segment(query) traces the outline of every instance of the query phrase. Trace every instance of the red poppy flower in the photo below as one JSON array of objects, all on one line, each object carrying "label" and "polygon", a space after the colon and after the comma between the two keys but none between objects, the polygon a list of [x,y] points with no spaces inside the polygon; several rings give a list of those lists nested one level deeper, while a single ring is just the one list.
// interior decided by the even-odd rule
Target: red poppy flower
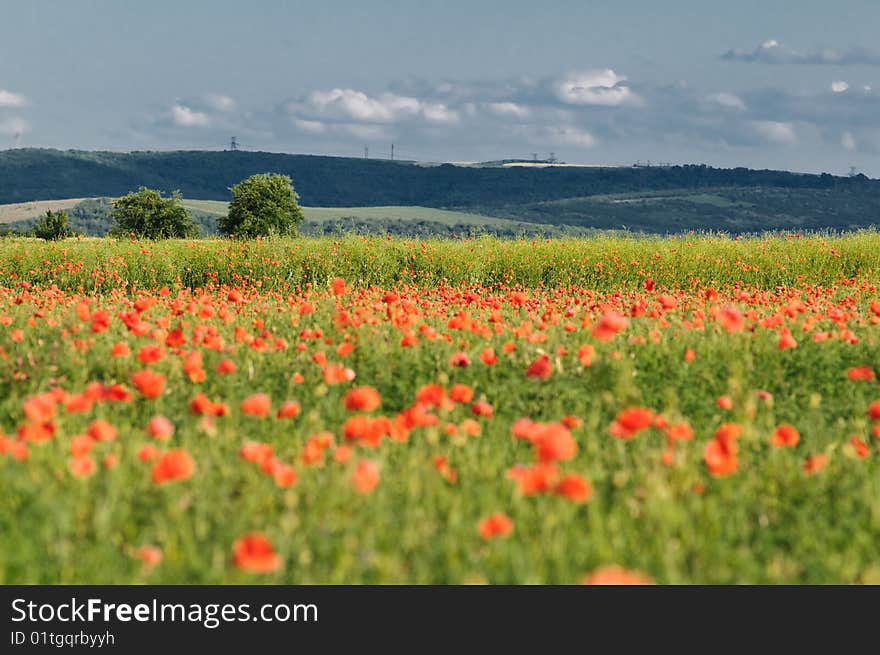
[{"label": "red poppy flower", "polygon": [[79,435],[74,437],[71,441],[70,449],[71,453],[74,458],[87,456],[91,451],[94,445],[94,441],[89,435]]},{"label": "red poppy flower", "polygon": [[771,444],[776,447],[794,447],[800,442],[800,435],[796,428],[787,424],[783,424],[776,428],[771,438]]},{"label": "red poppy flower", "polygon": [[536,460],[542,463],[570,460],[577,454],[578,448],[576,443],[569,430],[560,424],[548,424],[540,426],[535,432],[532,441],[534,446]]},{"label": "red poppy flower", "polygon": [[817,473],[825,468],[830,459],[828,455],[819,454],[809,456],[805,459],[803,467],[805,472],[809,475]]},{"label": "red poppy flower", "polygon": [[370,412],[376,410],[381,404],[381,396],[377,390],[368,386],[363,386],[352,389],[348,392],[344,399],[344,404],[347,410],[352,411],[359,411]]},{"label": "red poppy flower", "polygon": [[578,475],[570,474],[562,478],[556,486],[554,490],[555,493],[564,496],[570,500],[577,503],[583,503],[588,501],[592,495],[592,487],[588,480]]},{"label": "red poppy flower", "polygon": [[239,452],[240,456],[247,461],[261,464],[272,457],[273,453],[272,445],[253,441],[249,441],[244,443]]},{"label": "red poppy flower", "polygon": [[856,455],[859,459],[863,459],[867,457],[870,453],[870,449],[868,445],[862,439],[857,436],[852,436],[849,441],[850,445],[854,448]]},{"label": "red poppy flower", "polygon": [[588,575],[582,580],[582,584],[587,585],[653,585],[654,583],[650,577],[643,573],[638,571],[629,570],[616,566],[604,566],[596,569]]},{"label": "red poppy flower", "polygon": [[236,364],[232,360],[228,359],[224,359],[219,362],[217,368],[217,372],[222,375],[226,375],[234,373],[237,369]]},{"label": "red poppy flower", "polygon": [[498,359],[493,348],[486,348],[481,351],[480,359],[485,365],[492,366],[498,363]]},{"label": "red poppy flower", "polygon": [[142,346],[136,358],[141,362],[145,364],[155,363],[165,358],[166,353],[163,347],[151,344]]},{"label": "red poppy flower", "polygon": [[180,449],[175,449],[164,454],[154,466],[152,472],[152,479],[154,483],[161,484],[172,481],[185,480],[192,476],[196,467],[195,462],[187,451]]},{"label": "red poppy flower", "polygon": [[868,366],[859,366],[848,369],[847,376],[850,381],[865,381],[870,382],[875,380],[876,376],[872,368]]},{"label": "red poppy flower", "polygon": [[105,420],[99,419],[94,421],[88,426],[87,433],[93,440],[100,442],[105,442],[115,440],[118,433],[117,429],[111,424]]},{"label": "red poppy flower", "polygon": [[478,528],[479,534],[483,539],[488,540],[509,535],[514,530],[514,524],[512,520],[503,513],[497,513],[489,516],[480,521]]},{"label": "red poppy flower", "polygon": [[619,313],[612,311],[603,315],[593,329],[592,333],[593,337],[599,340],[606,341],[613,339],[616,334],[626,329],[628,325],[628,320]]},{"label": "red poppy flower", "polygon": [[250,395],[241,404],[240,409],[243,414],[253,416],[260,418],[264,418],[268,416],[271,408],[271,399],[267,394],[261,393]]},{"label": "red poppy flower", "polygon": [[281,405],[276,413],[276,418],[281,419],[292,419],[297,417],[301,410],[300,404],[295,401],[284,401]]},{"label": "red poppy flower", "polygon": [[718,313],[718,321],[727,332],[732,333],[740,331],[745,328],[745,323],[741,313],[734,305],[727,305]]},{"label": "red poppy flower", "polygon": [[704,460],[711,475],[718,477],[728,476],[738,471],[738,461],[737,457],[738,447],[736,439],[739,435],[740,429],[738,425],[732,424],[726,424],[717,430],[714,437],[706,446],[704,453]]},{"label": "red poppy flower", "polygon": [[149,369],[134,373],[131,378],[133,384],[143,396],[149,399],[154,399],[160,396],[164,389],[166,380],[164,376]]},{"label": "red poppy flower", "polygon": [[135,558],[142,561],[145,566],[149,568],[152,568],[158,565],[163,560],[163,553],[160,548],[153,546],[146,545],[138,548],[134,551],[133,556]]},{"label": "red poppy flower", "polygon": [[276,553],[273,545],[270,540],[260,533],[248,533],[234,542],[233,547],[233,559],[235,567],[241,570],[253,573],[271,573],[280,569],[282,564],[280,556]]},{"label": "red poppy flower", "polygon": [[631,407],[621,411],[609,428],[610,435],[620,439],[627,440],[632,438],[639,432],[652,426],[655,416],[654,412],[649,409],[641,407]]},{"label": "red poppy flower", "polygon": [[530,364],[526,372],[527,377],[532,378],[546,380],[552,375],[552,369],[548,355],[545,354],[540,356]]},{"label": "red poppy flower", "polygon": [[94,459],[86,456],[87,457],[75,457],[70,459],[68,463],[68,467],[71,474],[77,478],[85,478],[90,476],[95,473],[97,467]]},{"label": "red poppy flower", "polygon": [[481,416],[487,418],[492,418],[494,410],[491,404],[485,401],[478,401],[472,405],[471,410],[473,414],[477,416]]},{"label": "red poppy flower", "polygon": [[474,390],[469,386],[465,384],[457,384],[452,386],[449,393],[449,398],[454,402],[467,404],[471,402],[474,396]]},{"label": "red poppy flower", "polygon": [[377,464],[369,460],[362,460],[358,462],[352,477],[352,485],[358,493],[366,495],[371,493],[379,483],[380,479],[379,468]]},{"label": "red poppy flower", "polygon": [[150,421],[147,426],[146,430],[149,435],[160,441],[167,441],[173,434],[175,429],[173,424],[170,420],[163,416],[155,416]]}]

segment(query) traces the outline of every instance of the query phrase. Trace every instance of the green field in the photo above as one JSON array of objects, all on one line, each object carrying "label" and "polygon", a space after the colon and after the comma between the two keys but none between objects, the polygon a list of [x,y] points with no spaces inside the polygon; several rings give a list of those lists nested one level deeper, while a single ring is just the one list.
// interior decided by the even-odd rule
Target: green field
[{"label": "green field", "polygon": [[660,583],[880,583],[880,293],[880,234],[864,232],[840,237],[736,239],[715,237],[530,240],[411,240],[359,237],[238,242],[216,239],[152,242],[87,238],[46,244],[31,238],[0,241],[0,583],[306,583],[575,583],[628,576]]},{"label": "green field", "polygon": [[[302,207],[307,222],[320,223],[333,220],[354,219],[366,221],[383,220],[405,220],[434,222],[447,225],[463,224],[468,225],[493,225],[502,226],[510,224],[503,219],[467,212],[453,211],[415,206],[382,206],[378,207]],[[221,201],[185,199],[183,204],[187,209],[217,216],[225,215],[228,209],[228,203]]]},{"label": "green field", "polygon": [[[506,225],[506,220],[478,214],[414,206],[388,206],[384,207],[302,207],[307,221],[314,223],[351,218],[362,220],[402,220],[427,221],[450,225],[458,224],[477,225]],[[47,211],[70,210],[86,200],[94,199],[79,198],[19,203],[0,205],[0,223],[8,223],[38,218]],[[223,201],[185,199],[182,204],[189,210],[215,216],[224,216],[228,210],[228,203]]]}]

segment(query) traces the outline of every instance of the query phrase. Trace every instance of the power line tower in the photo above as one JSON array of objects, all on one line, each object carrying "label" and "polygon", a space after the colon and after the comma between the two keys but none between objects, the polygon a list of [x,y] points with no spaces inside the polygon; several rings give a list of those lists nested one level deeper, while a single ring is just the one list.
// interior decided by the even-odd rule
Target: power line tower
[{"label": "power line tower", "polygon": [[369,148],[370,147],[366,146],[364,148],[364,158],[367,159],[369,158]]},{"label": "power line tower", "polygon": [[390,158],[393,162],[394,158],[394,143],[391,144],[390,154]]},{"label": "power line tower", "polygon": [[551,163],[556,163],[557,161],[555,154],[555,152],[550,152],[549,155],[548,161]]},{"label": "power line tower", "polygon": [[852,166],[849,166],[849,177],[856,177],[858,173],[858,168],[855,166],[850,165]]},{"label": "power line tower", "polygon": [[237,151],[238,149],[237,137],[236,136],[232,136],[230,142],[230,150],[233,151]]}]

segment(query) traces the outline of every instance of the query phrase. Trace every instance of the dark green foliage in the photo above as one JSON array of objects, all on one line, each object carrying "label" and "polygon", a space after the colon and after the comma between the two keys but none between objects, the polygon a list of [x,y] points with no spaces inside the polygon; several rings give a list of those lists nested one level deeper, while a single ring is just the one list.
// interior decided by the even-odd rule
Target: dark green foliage
[{"label": "dark green foliage", "polygon": [[110,233],[117,236],[127,236],[132,235],[140,238],[157,239],[194,237],[198,235],[198,227],[193,221],[188,212],[181,204],[181,196],[179,191],[173,193],[170,198],[163,198],[159,191],[140,186],[139,191],[131,193],[114,201],[111,216],[115,224]]},{"label": "dark green foliage", "polygon": [[[252,174],[271,169],[294,178],[305,207],[407,205],[463,210],[511,220],[510,230],[497,226],[486,231],[503,237],[531,233],[523,224],[533,224],[540,235],[581,234],[583,230],[623,230],[664,234],[704,230],[742,234],[778,230],[850,230],[880,224],[880,181],[857,176],[851,178],[744,169],[716,169],[697,165],[662,168],[471,168],[452,166],[425,167],[390,161],[248,152],[105,153],[23,149],[0,152],[0,203],[54,198],[121,195],[141,183],[166,190],[180,188],[186,198],[228,200],[230,186]],[[413,236],[450,234],[449,227],[399,220],[391,221],[311,223],[301,225],[302,233],[377,232]],[[105,201],[86,201],[69,212],[73,229],[92,235],[105,235],[110,228]],[[194,212],[193,217],[207,235],[216,233],[216,218]],[[17,229],[32,227],[33,220],[16,224]]]},{"label": "dark green foliage", "polygon": [[232,200],[230,204],[228,215],[219,219],[218,226],[222,234],[242,238],[295,235],[304,218],[303,212],[297,202],[298,196],[294,190],[289,176],[275,174],[258,174],[250,177],[232,187]]},{"label": "dark green foliage", "polygon": [[304,206],[341,206],[417,205],[442,208],[457,207],[494,207],[603,194],[727,187],[771,187],[797,189],[850,190],[857,195],[878,193],[880,182],[861,176],[850,178],[740,168],[718,169],[700,165],[643,168],[474,168],[454,166],[419,166],[384,160],[298,155],[258,152],[143,152],[123,153],[19,149],[0,152],[0,204],[52,198],[119,196],[140,185],[166,190],[180,189],[185,198],[227,200],[230,187],[248,176],[270,170],[293,178]]},{"label": "dark green foliage", "polygon": [[40,220],[34,228],[33,232],[35,237],[48,241],[55,241],[60,240],[74,236],[74,232],[70,227],[67,212],[63,210],[54,212],[48,209],[46,213]]}]

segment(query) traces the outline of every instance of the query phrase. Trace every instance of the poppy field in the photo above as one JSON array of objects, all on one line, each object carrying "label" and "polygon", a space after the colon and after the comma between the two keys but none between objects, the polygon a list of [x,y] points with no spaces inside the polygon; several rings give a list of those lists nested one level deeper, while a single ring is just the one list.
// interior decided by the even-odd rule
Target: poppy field
[{"label": "poppy field", "polygon": [[865,232],[843,236],[611,238],[547,241],[412,241],[378,238],[137,242],[85,239],[47,244],[19,238],[0,242],[0,584],[37,584],[662,583],[880,583],[880,234]]}]

